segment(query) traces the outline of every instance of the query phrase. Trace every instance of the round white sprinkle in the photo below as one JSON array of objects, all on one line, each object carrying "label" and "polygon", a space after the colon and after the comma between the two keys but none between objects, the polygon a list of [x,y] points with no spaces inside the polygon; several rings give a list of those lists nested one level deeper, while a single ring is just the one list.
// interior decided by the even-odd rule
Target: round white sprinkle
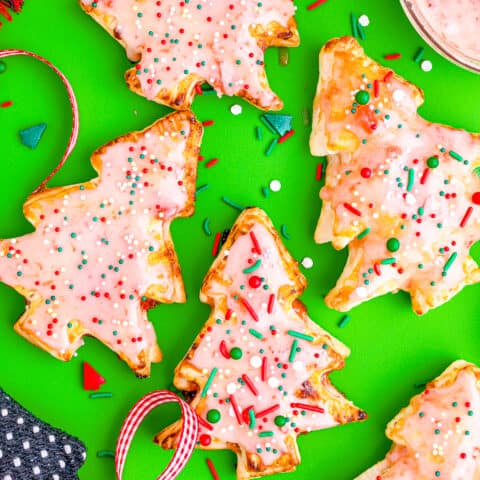
[{"label": "round white sprinkle", "polygon": [[313,262],[312,258],[308,257],[304,257],[301,262],[301,264],[304,268],[309,269],[313,267]]},{"label": "round white sprinkle", "polygon": [[364,287],[358,287],[355,291],[355,292],[359,298],[365,298],[367,295],[367,289]]},{"label": "round white sprinkle", "polygon": [[236,392],[237,388],[236,384],[232,382],[228,384],[226,389],[228,394],[234,394]]},{"label": "round white sprinkle", "polygon": [[270,377],[267,382],[270,387],[272,388],[276,388],[278,387],[280,382],[279,381],[276,377]]},{"label": "round white sprinkle", "polygon": [[235,116],[240,115],[242,112],[242,108],[240,105],[236,104],[233,104],[230,109],[231,113]]},{"label": "round white sprinkle", "polygon": [[425,60],[421,62],[421,69],[425,72],[429,72],[431,71],[433,67],[432,62],[428,60]]},{"label": "round white sprinkle", "polygon": [[271,191],[273,192],[277,192],[281,190],[281,182],[278,180],[272,180],[269,186]]},{"label": "round white sprinkle", "polygon": [[358,22],[362,27],[367,27],[370,23],[369,17],[365,14],[363,14],[359,17]]},{"label": "round white sprinkle", "polygon": [[250,365],[254,368],[259,368],[262,364],[262,359],[258,356],[252,356],[250,360]]}]

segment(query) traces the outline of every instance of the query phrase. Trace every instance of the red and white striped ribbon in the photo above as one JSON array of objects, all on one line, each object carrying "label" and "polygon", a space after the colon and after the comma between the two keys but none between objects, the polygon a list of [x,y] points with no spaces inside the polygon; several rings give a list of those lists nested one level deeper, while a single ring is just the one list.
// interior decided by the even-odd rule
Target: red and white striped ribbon
[{"label": "red and white striped ribbon", "polygon": [[53,170],[40,184],[32,193],[36,193],[44,189],[49,180],[57,173],[64,164],[73,150],[77,142],[79,127],[79,114],[77,101],[73,90],[70,84],[64,74],[45,58],[31,52],[23,50],[9,49],[7,50],[0,50],[0,58],[19,55],[32,57],[42,62],[52,69],[61,79],[67,90],[72,112],[72,129],[67,148],[61,160]]},{"label": "red and white striped ribbon", "polygon": [[194,410],[184,401],[174,394],[168,391],[155,391],[148,394],[138,401],[128,415],[123,425],[117,442],[115,456],[116,475],[118,480],[122,480],[122,476],[127,454],[136,431],[144,419],[152,410],[158,406],[166,403],[175,402],[180,404],[183,420],[183,425],[178,440],[178,445],[172,458],[167,467],[156,480],[174,480],[180,473],[184,469],[194,450],[198,436],[199,426],[198,418]]}]

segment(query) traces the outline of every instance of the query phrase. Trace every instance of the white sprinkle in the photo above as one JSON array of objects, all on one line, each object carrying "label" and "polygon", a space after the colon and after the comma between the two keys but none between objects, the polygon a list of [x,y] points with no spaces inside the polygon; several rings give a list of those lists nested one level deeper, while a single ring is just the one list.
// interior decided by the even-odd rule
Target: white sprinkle
[{"label": "white sprinkle", "polygon": [[236,392],[237,388],[236,384],[232,382],[228,384],[226,389],[228,394],[234,394]]},{"label": "white sprinkle", "polygon": [[281,190],[281,182],[278,180],[272,180],[269,186],[271,191],[273,192],[277,192]]},{"label": "white sprinkle", "polygon": [[276,377],[270,377],[267,382],[269,386],[273,388],[277,388],[278,387],[280,382],[279,381]]},{"label": "white sprinkle", "polygon": [[301,262],[302,266],[307,269],[309,269],[313,267],[313,262],[312,258],[308,257],[304,257]]},{"label": "white sprinkle", "polygon": [[432,62],[428,60],[423,60],[421,64],[421,69],[425,72],[429,72],[431,71],[433,67]]},{"label": "white sprinkle", "polygon": [[250,360],[250,365],[254,368],[259,368],[262,364],[262,359],[258,356],[252,356]]},{"label": "white sprinkle", "polygon": [[230,110],[232,114],[232,115],[236,116],[241,114],[242,112],[242,108],[240,105],[236,104],[235,104],[231,106]]},{"label": "white sprinkle", "polygon": [[359,17],[358,22],[362,27],[366,27],[369,26],[370,22],[369,17],[365,14],[363,14]]}]

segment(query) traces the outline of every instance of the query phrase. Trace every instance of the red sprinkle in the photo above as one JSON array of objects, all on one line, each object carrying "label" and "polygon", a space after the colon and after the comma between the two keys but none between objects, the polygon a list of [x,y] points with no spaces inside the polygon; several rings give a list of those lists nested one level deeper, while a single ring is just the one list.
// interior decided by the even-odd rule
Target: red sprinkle
[{"label": "red sprinkle", "polygon": [[247,374],[243,374],[241,378],[242,378],[247,386],[252,392],[256,397],[258,395],[258,391],[253,383]]},{"label": "red sprinkle", "polygon": [[222,233],[218,231],[215,237],[214,244],[212,250],[212,254],[214,257],[217,256],[220,242]]},{"label": "red sprinkle", "polygon": [[198,83],[195,87],[195,90],[198,95],[203,95],[203,91],[200,85]]},{"label": "red sprinkle", "polygon": [[469,206],[460,224],[460,227],[465,227],[473,212],[473,207],[471,206]]},{"label": "red sprinkle", "polygon": [[480,192],[475,192],[472,196],[472,203],[474,203],[476,205],[480,205]]},{"label": "red sprinkle", "polygon": [[343,206],[352,213],[358,216],[360,216],[362,215],[361,212],[350,204],[348,203],[344,203]]},{"label": "red sprinkle", "polygon": [[279,138],[277,143],[280,144],[284,142],[293,135],[294,135],[295,131],[295,130],[292,129]]},{"label": "red sprinkle", "polygon": [[323,4],[327,2],[329,0],[318,0],[313,3],[307,6],[307,10],[311,11],[312,10]]},{"label": "red sprinkle", "polygon": [[262,360],[261,373],[261,377],[262,381],[266,381],[267,375],[267,358],[265,357],[264,356]]},{"label": "red sprinkle", "polygon": [[214,123],[214,121],[212,120],[206,120],[208,121],[203,121],[202,124],[204,127],[212,126]]},{"label": "red sprinkle", "polygon": [[258,317],[256,313],[253,309],[252,307],[247,300],[242,297],[239,297],[240,302],[242,303],[252,318],[254,320],[258,322]]},{"label": "red sprinkle", "polygon": [[241,414],[239,410],[238,405],[234,396],[232,395],[229,396],[230,404],[231,404],[235,414],[237,421],[240,424],[238,425],[242,425],[242,419]]},{"label": "red sprinkle", "polygon": [[280,408],[280,404],[276,404],[260,412],[256,413],[256,418],[260,418],[265,416],[273,412],[279,408]]},{"label": "red sprinkle", "polygon": [[208,161],[205,165],[206,168],[209,168],[213,166],[218,163],[218,158],[213,158],[212,160]]},{"label": "red sprinkle", "polygon": [[401,58],[401,54],[399,53],[392,53],[394,54],[389,54],[384,56],[384,59],[387,60],[395,60]]},{"label": "red sprinkle", "polygon": [[383,80],[386,83],[390,81],[394,74],[394,73],[391,69],[385,76]]},{"label": "red sprinkle", "polygon": [[220,478],[215,468],[211,459],[207,458],[206,461],[207,465],[214,480],[220,480]]},{"label": "red sprinkle", "polygon": [[258,255],[261,255],[262,253],[260,246],[256,237],[253,231],[250,231],[250,235],[254,248]]},{"label": "red sprinkle", "polygon": [[201,417],[198,415],[197,414],[197,418],[200,424],[205,428],[211,431],[215,428],[214,427]]},{"label": "red sprinkle", "polygon": [[13,101],[6,101],[0,104],[0,106],[1,108],[5,108],[9,107],[13,105]]},{"label": "red sprinkle", "polygon": [[316,180],[319,181],[322,179],[323,173],[323,163],[319,163],[318,165],[317,163],[316,176]]},{"label": "red sprinkle", "polygon": [[226,312],[225,319],[228,320],[230,319],[233,312],[232,309],[228,308]]},{"label": "red sprinkle", "polygon": [[268,304],[267,311],[270,315],[272,313],[275,300],[275,294],[270,294]]},{"label": "red sprinkle", "polygon": [[377,263],[375,263],[374,266],[374,270],[376,274],[376,275],[381,276],[381,269],[379,264]]},{"label": "red sprinkle", "polygon": [[298,408],[302,410],[312,411],[314,412],[325,413],[325,412],[324,408],[319,407],[311,405],[300,403],[292,403],[289,405],[293,408]]},{"label": "red sprinkle", "polygon": [[375,79],[374,82],[374,94],[375,98],[378,98],[379,96],[379,83],[377,79]]},{"label": "red sprinkle", "polygon": [[423,186],[426,182],[427,181],[430,170],[430,168],[426,168],[423,173],[420,182]]},{"label": "red sprinkle", "polygon": [[222,340],[219,347],[220,352],[226,359],[230,359],[230,354],[227,349],[225,340]]}]

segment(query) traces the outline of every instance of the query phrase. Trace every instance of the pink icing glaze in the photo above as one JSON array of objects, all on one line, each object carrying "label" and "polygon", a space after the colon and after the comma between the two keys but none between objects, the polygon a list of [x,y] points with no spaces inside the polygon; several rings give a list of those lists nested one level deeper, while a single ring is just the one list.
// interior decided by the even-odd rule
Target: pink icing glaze
[{"label": "pink icing glaze", "polygon": [[[185,3],[174,0],[139,2],[132,0],[97,0],[96,12],[117,18],[116,34],[126,45],[128,57],[136,61],[141,57],[141,62],[137,67],[137,74],[143,94],[149,99],[154,99],[162,87],[172,91],[190,74],[197,75],[213,86],[218,94],[235,95],[245,90],[264,108],[279,100],[263,81],[264,73],[264,53],[249,30],[254,25],[266,26],[273,21],[286,28],[289,19],[294,15],[295,8],[291,0],[243,0],[239,2],[190,1]],[[92,0],[81,0],[84,5],[92,5]]]},{"label": "pink icing glaze", "polygon": [[[73,186],[62,196],[41,194],[40,201],[30,200],[29,204],[38,221],[36,231],[21,237],[2,241],[0,257],[0,280],[22,291],[31,305],[22,319],[22,330],[37,338],[41,346],[60,358],[68,359],[82,343],[81,336],[85,333],[96,337],[124,357],[134,367],[139,364],[139,354],[156,348],[156,335],[140,302],[149,287],[154,286],[161,292],[149,297],[166,303],[183,299],[183,285],[173,280],[179,269],[170,239],[169,226],[172,219],[179,216],[189,200],[187,191],[195,179],[185,179],[185,149],[191,126],[185,119],[182,123],[182,132],[158,133],[154,126],[138,135],[136,141],[123,141],[106,147],[100,154],[101,176],[89,183]],[[161,263],[152,266],[148,260],[157,253],[173,252],[173,259],[163,258]]]},{"label": "pink icing glaze", "polygon": [[[415,90],[394,76],[387,79],[361,75],[356,69],[357,76],[346,77],[345,72],[352,72],[351,58],[337,57],[333,75],[336,80],[335,91],[322,93],[322,109],[327,117],[326,127],[331,153],[338,151],[339,155],[330,157],[326,175],[326,185],[321,192],[321,198],[333,204],[335,219],[331,235],[343,247],[366,229],[370,229],[363,239],[350,245],[354,252],[361,252],[361,267],[356,275],[350,276],[348,281],[357,285],[349,297],[353,305],[377,294],[400,289],[409,291],[414,295],[429,297],[453,295],[468,279],[467,266],[472,271],[472,260],[469,256],[469,247],[479,238],[480,218],[479,201],[480,179],[472,170],[480,165],[480,140],[469,133],[426,121],[416,114]],[[342,152],[336,145],[346,134],[358,143],[352,151]],[[361,90],[368,92],[370,99],[367,105],[358,105],[356,95]],[[388,251],[387,242],[388,238],[397,238],[400,243],[399,251]],[[437,168],[428,168],[427,159],[437,156],[440,164]],[[341,119],[335,120],[330,116],[333,109],[346,113]],[[379,96],[375,97],[374,81],[378,82]],[[390,260],[395,259],[394,263],[384,264]],[[355,208],[353,212],[345,204]]]},{"label": "pink icing glaze", "polygon": [[413,414],[408,416],[404,424],[395,435],[395,440],[401,441],[401,445],[397,444],[386,457],[387,466],[378,480],[430,480],[438,478],[452,480],[475,480],[479,478],[480,470],[479,460],[480,444],[480,431],[478,427],[478,416],[480,412],[480,398],[475,374],[463,370],[451,386],[428,389],[420,396],[419,403]]},{"label": "pink icing glaze", "polygon": [[413,0],[412,2],[418,9],[431,29],[442,39],[445,44],[451,45],[463,54],[472,58],[480,60],[480,43],[478,40],[478,33],[480,29],[480,0]]},{"label": "pink icing glaze", "polygon": [[[250,234],[239,236],[229,251],[222,251],[220,255],[226,255],[226,266],[203,293],[216,298],[208,328],[202,336],[198,347],[188,361],[203,373],[202,385],[212,376],[212,367],[217,369],[209,388],[202,391],[206,401],[206,409],[199,413],[207,420],[209,410],[219,410],[221,418],[210,431],[203,427],[201,434],[206,434],[214,438],[209,448],[226,448],[227,441],[238,445],[248,452],[257,453],[266,468],[287,452],[292,455],[294,464],[299,462],[295,439],[298,433],[327,428],[354,420],[341,408],[347,404],[351,414],[353,406],[325,382],[325,390],[315,386],[313,392],[317,399],[308,396],[305,392],[310,389],[308,381],[315,374],[325,375],[339,359],[339,353],[335,350],[340,344],[310,320],[307,327],[290,305],[282,300],[286,291],[297,288],[285,269],[286,258],[282,258],[273,238],[265,227],[257,221],[252,229],[262,253],[256,252]],[[236,347],[242,351],[241,359],[225,358],[220,345],[224,342],[223,352],[230,352]],[[240,426],[233,409],[225,400],[232,396],[242,417]],[[276,406],[271,412],[257,417],[250,425],[249,408],[257,414]],[[292,402],[323,409],[322,413],[292,406]],[[283,428],[275,424],[275,417],[284,417],[288,420]],[[309,336],[309,340],[291,336],[289,330]],[[257,262],[262,262],[252,273],[244,273],[245,269],[254,266]],[[254,391],[241,379],[245,374],[253,386]],[[253,313],[249,313],[241,301],[247,301]],[[270,295],[276,296],[269,314]],[[264,358],[267,366],[263,377],[262,371]],[[224,297],[231,315],[225,311]],[[261,437],[266,432],[271,432],[271,436]],[[335,419],[332,409],[335,402]]]}]

